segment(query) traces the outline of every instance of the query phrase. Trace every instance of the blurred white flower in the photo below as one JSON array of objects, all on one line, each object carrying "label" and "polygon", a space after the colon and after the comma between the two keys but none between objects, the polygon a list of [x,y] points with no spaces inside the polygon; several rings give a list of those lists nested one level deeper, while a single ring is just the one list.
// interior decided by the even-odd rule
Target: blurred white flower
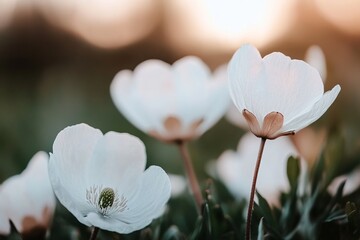
[{"label": "blurred white flower", "polygon": [[44,237],[51,223],[56,204],[55,197],[49,180],[48,171],[48,155],[44,152],[37,152],[30,161],[26,169],[21,174],[13,176],[6,180],[0,187],[0,204],[1,204],[0,208],[4,211],[6,220],[5,222],[4,216],[0,216],[0,233],[9,233],[10,231],[9,218],[13,223],[16,228],[23,236],[37,234]]},{"label": "blurred white flower", "polygon": [[246,120],[242,114],[233,103],[231,103],[229,108],[225,116],[228,121],[236,126],[237,126],[243,129],[247,129],[248,131],[249,127],[246,121]]},{"label": "blurred white flower", "polygon": [[195,57],[186,57],[175,62],[172,66],[159,60],[148,60],[137,66],[133,72],[126,70],[120,71],[115,77],[110,88],[112,98],[116,106],[129,121],[144,132],[161,140],[170,142],[180,140],[190,140],[198,137],[216,123],[224,114],[228,106],[230,98],[228,94],[226,76],[225,78],[226,67],[223,66],[217,69],[213,75],[205,64],[199,59]]},{"label": "blurred white flower", "polygon": [[184,177],[180,175],[174,174],[169,174],[169,178],[171,183],[171,197],[175,198],[181,195],[186,189],[187,185],[185,177]]},{"label": "blurred white flower", "polygon": [[1,187],[0,190],[0,236],[4,236],[10,234],[10,225],[9,220],[6,214],[6,205],[3,197],[1,191]]},{"label": "blurred white flower", "polygon": [[[239,199],[249,199],[253,175],[253,171],[255,167],[256,162],[254,158],[258,151],[259,139],[250,133],[243,136],[238,145],[237,151],[227,150],[220,156],[216,163],[217,174],[220,179],[227,187],[234,196]],[[257,191],[272,205],[279,206],[279,199],[280,193],[288,191],[290,187],[287,176],[287,161],[290,156],[298,157],[298,153],[288,137],[284,137],[274,141],[269,141],[265,147],[257,181]],[[305,166],[305,163],[302,159],[301,162],[302,170]]]},{"label": "blurred white flower", "polygon": [[324,146],[326,139],[327,133],[325,129],[315,129],[311,127],[306,127],[295,134],[295,135],[291,136],[292,141],[302,157],[310,164],[313,164],[317,160],[320,155],[321,151]]},{"label": "blurred white flower", "polygon": [[346,182],[343,191],[343,196],[348,195],[359,189],[360,185],[360,168],[357,168],[348,174],[339,176],[334,179],[330,184],[327,189],[333,197],[336,193],[341,183],[346,180]]},{"label": "blurred white flower", "polygon": [[305,54],[305,61],[309,64],[317,69],[321,76],[324,83],[326,80],[327,74],[326,59],[324,53],[320,47],[316,45],[311,45],[307,50]]},{"label": "blurred white flower", "polygon": [[338,84],[330,91],[324,93],[324,86],[320,75],[316,69],[303,61],[299,60],[293,60],[279,52],[274,52],[262,58],[258,50],[251,45],[247,44],[237,50],[230,62],[229,67],[229,84],[230,94],[237,108],[244,116],[252,132],[257,136],[262,138],[273,139],[283,135],[291,134],[309,125],[321,117],[335,100],[341,88]]},{"label": "blurred white flower", "polygon": [[159,217],[163,212],[166,203],[170,197],[171,188],[169,178],[162,168],[155,166],[150,166],[145,172],[146,159],[145,146],[137,137],[124,133],[109,132],[103,135],[101,131],[84,124],[80,124],[63,129],[57,136],[53,145],[53,152],[50,156],[49,170],[50,180],[56,195],[61,203],[82,223],[88,226],[94,226],[103,229],[120,233],[129,233],[144,228],[155,218]]}]

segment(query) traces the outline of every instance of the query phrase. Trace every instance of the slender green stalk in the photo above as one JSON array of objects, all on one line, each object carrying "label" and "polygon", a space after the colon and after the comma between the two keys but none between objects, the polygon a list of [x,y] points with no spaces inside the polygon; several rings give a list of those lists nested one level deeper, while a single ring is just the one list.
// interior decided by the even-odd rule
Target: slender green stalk
[{"label": "slender green stalk", "polygon": [[254,199],[256,187],[257,178],[260,167],[260,165],[264,148],[266,140],[266,138],[261,138],[261,141],[258,154],[256,165],[254,171],[252,184],[249,202],[247,215],[246,234],[245,236],[246,240],[250,240],[251,238],[251,227],[252,215],[254,204]]},{"label": "slender green stalk", "polygon": [[92,230],[91,235],[89,239],[90,240],[95,240],[97,235],[99,231],[99,228],[94,226]]},{"label": "slender green stalk", "polygon": [[200,214],[201,212],[201,207],[203,203],[203,199],[202,195],[196,175],[191,160],[188,150],[184,141],[178,141],[177,144],[179,148],[180,153],[182,157],[184,166],[190,186],[192,193],[194,196],[195,201],[198,213]]}]

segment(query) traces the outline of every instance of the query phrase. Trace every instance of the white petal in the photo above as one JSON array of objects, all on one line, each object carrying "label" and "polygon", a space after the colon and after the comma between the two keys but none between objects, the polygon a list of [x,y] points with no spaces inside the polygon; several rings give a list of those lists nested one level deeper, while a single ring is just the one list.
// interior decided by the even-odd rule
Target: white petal
[{"label": "white petal", "polygon": [[[249,197],[253,174],[260,143],[260,140],[252,134],[248,133],[240,140],[237,152],[227,151],[221,155],[217,163],[218,174],[220,178],[234,195],[238,198],[248,199]],[[290,155],[297,156],[298,154],[295,148],[288,137],[282,137],[272,141],[270,140],[266,142],[257,182],[257,190],[273,205],[279,205],[279,193],[289,190],[289,185],[286,172],[287,160]]]},{"label": "white petal", "polygon": [[98,214],[91,213],[87,217],[87,221],[91,222],[93,225],[105,230],[118,232],[119,233],[126,234],[143,228],[150,224],[153,219],[158,217],[162,214],[164,207],[170,196],[171,189],[170,180],[164,171],[160,167],[152,166],[145,171],[140,183],[138,184],[137,195],[130,199],[128,199],[126,210],[110,217],[105,218]]},{"label": "white petal", "polygon": [[327,110],[335,100],[341,89],[340,85],[336,85],[332,90],[325,93],[320,100],[317,101],[307,112],[303,113],[300,115],[296,116],[296,118],[288,121],[289,122],[284,122],[284,125],[281,131],[283,132],[292,131],[298,131],[314,122],[322,116]]},{"label": "white petal", "polygon": [[228,121],[233,124],[243,129],[249,130],[249,127],[242,113],[242,112],[239,111],[234,104],[231,104],[225,116]]},{"label": "white petal", "polygon": [[243,109],[250,107],[246,105],[245,100],[247,97],[251,97],[251,92],[257,89],[252,86],[258,86],[260,79],[264,78],[264,74],[262,64],[262,60],[261,56],[259,52],[256,48],[249,44],[245,44],[238,49],[235,53],[230,62],[228,67],[229,87],[230,95],[235,105],[241,113]]},{"label": "white petal", "polygon": [[323,80],[324,83],[326,80],[327,75],[326,62],[325,56],[322,50],[319,46],[313,45],[307,49],[305,56],[305,61],[318,70]]},{"label": "white petal", "polygon": [[222,65],[215,70],[212,81],[208,84],[207,88],[209,93],[208,98],[205,103],[204,106],[205,111],[204,116],[204,121],[201,127],[201,132],[205,132],[207,130],[219,121],[219,119],[223,117],[231,102],[230,97],[228,90],[227,77],[227,65]]},{"label": "white petal", "polygon": [[176,61],[173,65],[172,77],[175,84],[175,89],[173,96],[176,100],[175,107],[173,114],[179,117],[184,126],[184,130],[195,121],[204,118],[204,114],[206,113],[206,107],[207,102],[210,97],[210,93],[206,87],[212,82],[210,70],[198,57],[188,56]]},{"label": "white petal", "polygon": [[163,213],[165,205],[169,199],[171,194],[171,184],[169,178],[162,168],[155,166],[150,166],[144,173],[142,179],[142,183],[138,185],[139,189],[138,194],[128,201],[128,210],[118,215],[118,219],[125,222],[128,222],[132,229],[132,231],[142,228],[146,226],[155,218],[159,217]]},{"label": "white petal", "polygon": [[26,169],[19,175],[15,175],[4,182],[2,188],[2,194],[6,201],[6,211],[8,216],[12,221],[19,232],[23,232],[23,227],[22,222],[25,217],[31,217],[37,220],[39,224],[43,227],[49,226],[51,218],[47,219],[43,218],[43,214],[46,208],[48,209],[48,213],[52,215],[55,209],[55,199],[49,179],[48,174],[48,155],[44,152],[38,152],[30,161]]},{"label": "white petal", "polygon": [[87,186],[100,185],[104,187],[110,187],[118,190],[120,195],[123,193],[132,192],[137,184],[145,168],[146,160],[145,146],[141,140],[134,136],[124,133],[108,132],[101,138],[99,140],[94,150],[92,158],[84,168],[86,168],[86,178]]},{"label": "white petal", "polygon": [[187,184],[185,177],[181,175],[171,174],[169,174],[169,178],[171,183],[171,197],[175,198],[181,195],[186,190]]},{"label": "white petal", "polygon": [[7,212],[6,209],[7,203],[5,200],[4,196],[2,196],[2,189],[0,185],[0,236],[2,235],[6,235],[10,234],[10,225],[8,217],[6,213]]},{"label": "white petal", "polygon": [[135,86],[132,72],[128,70],[123,70],[116,74],[110,86],[110,93],[113,101],[115,105],[128,120],[138,128],[143,131],[147,131],[153,127],[151,123],[146,115],[147,112],[142,109],[144,104],[144,103],[139,101],[142,100],[134,96]]},{"label": "white petal", "polygon": [[85,124],[79,124],[63,129],[57,136],[53,145],[53,152],[50,156],[49,169],[49,175],[51,184],[56,195],[60,202],[71,212],[77,217],[86,215],[89,210],[89,207],[84,200],[86,195],[86,184],[85,173],[86,167],[92,156],[97,141],[103,136],[100,130],[91,127]]},{"label": "white petal", "polygon": [[346,182],[343,191],[343,195],[345,196],[350,194],[359,189],[360,185],[360,168],[357,168],[348,174],[339,176],[334,179],[328,187],[328,189],[327,189],[332,196],[334,196],[336,193],[341,183],[346,180]]},{"label": "white petal", "polygon": [[259,114],[264,114],[262,118],[272,111],[279,112],[284,116],[284,121],[291,119],[299,113],[303,111],[320,99],[324,92],[323,83],[319,74],[315,69],[303,61],[297,60],[292,60],[281,53],[276,52],[265,56],[263,60],[266,74],[266,80],[259,84],[259,89],[263,90],[256,96],[260,99],[253,99],[254,112],[259,112]]}]

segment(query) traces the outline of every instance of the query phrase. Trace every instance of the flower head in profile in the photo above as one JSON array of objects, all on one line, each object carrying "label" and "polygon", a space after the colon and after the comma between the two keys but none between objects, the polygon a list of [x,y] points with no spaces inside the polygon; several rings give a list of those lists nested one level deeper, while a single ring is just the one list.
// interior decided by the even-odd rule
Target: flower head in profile
[{"label": "flower head in profile", "polygon": [[[239,199],[248,199],[250,193],[253,174],[253,170],[256,163],[252,157],[257,154],[259,141],[253,134],[249,133],[243,136],[238,145],[237,151],[228,150],[223,153],[216,162],[216,172],[218,176],[228,188],[233,195]],[[290,156],[299,156],[291,141],[287,136],[274,141],[270,141],[264,150],[262,163],[258,177],[257,188],[258,191],[270,204],[279,206],[279,199],[280,193],[288,191],[290,187],[287,176],[287,161]],[[302,169],[304,168],[306,163],[301,159]]]},{"label": "flower head in profile", "polygon": [[134,71],[126,70],[120,71],[115,77],[111,85],[110,90],[113,101],[117,107],[127,119],[139,129],[152,136],[163,141],[172,142],[179,140],[191,140],[198,137],[211,127],[222,117],[226,110],[230,100],[227,88],[227,83],[226,66],[221,66],[212,74],[207,66],[198,57],[184,57],[171,65],[159,60],[147,60],[136,67]]},{"label": "flower head in profile", "polygon": [[47,231],[51,223],[56,204],[55,197],[49,180],[48,171],[48,162],[49,158],[46,152],[37,152],[29,162],[27,167],[21,174],[13,176],[6,180],[0,187],[0,235],[2,234],[6,235],[10,233],[10,227],[9,220],[12,221],[17,231],[21,234],[24,239],[44,239]]},{"label": "flower head in profile", "polygon": [[229,63],[229,84],[230,94],[234,103],[246,120],[252,132],[258,137],[269,139],[274,139],[280,136],[291,134],[309,125],[321,117],[335,100],[341,88],[338,84],[330,91],[324,93],[324,87],[323,82],[319,73],[316,69],[305,62],[300,60],[293,60],[279,52],[274,52],[262,58],[258,50],[251,45],[247,44],[238,49]]},{"label": "flower head in profile", "polygon": [[57,198],[80,222],[88,226],[94,226],[106,230],[122,233],[129,233],[144,228],[155,218],[159,217],[163,212],[166,203],[170,197],[171,188],[169,178],[161,167],[151,166],[144,171],[146,163],[146,156],[144,144],[137,137],[124,133],[109,132],[103,135],[101,131],[84,124],[80,124],[63,129],[57,136],[53,145],[53,152],[50,156],[49,170],[50,180]]}]

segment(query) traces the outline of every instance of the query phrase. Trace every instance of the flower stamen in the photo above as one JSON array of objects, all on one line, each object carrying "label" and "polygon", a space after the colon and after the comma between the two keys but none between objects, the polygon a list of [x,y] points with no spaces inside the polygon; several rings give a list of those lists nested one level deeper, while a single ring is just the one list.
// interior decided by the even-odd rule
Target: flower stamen
[{"label": "flower stamen", "polygon": [[114,213],[118,212],[122,212],[127,209],[127,200],[122,194],[121,198],[115,189],[115,191],[111,188],[107,187],[103,188],[102,186],[91,186],[90,188],[86,190],[86,197],[88,204],[89,204],[95,208],[100,214],[104,216],[108,216]]}]

